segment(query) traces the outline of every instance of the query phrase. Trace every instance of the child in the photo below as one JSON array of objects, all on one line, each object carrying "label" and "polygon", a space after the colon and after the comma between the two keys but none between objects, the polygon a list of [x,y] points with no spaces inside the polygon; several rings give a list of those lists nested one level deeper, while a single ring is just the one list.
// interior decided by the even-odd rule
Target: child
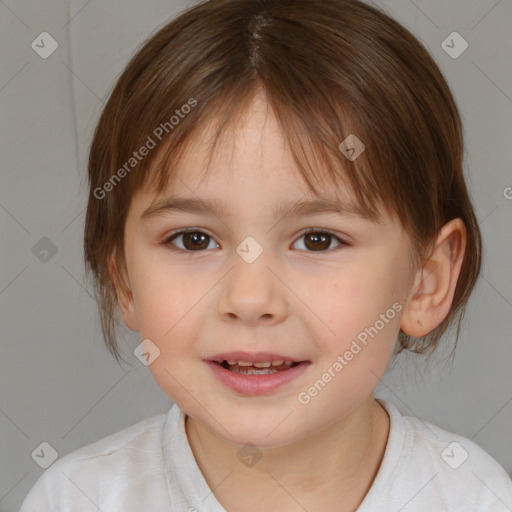
[{"label": "child", "polygon": [[265,512],[270,511],[512,511],[512,483],[502,467],[472,441],[414,418],[402,416],[394,404],[373,397],[395,349],[431,354],[451,325],[460,320],[480,270],[481,237],[464,179],[462,128],[456,104],[442,74],[423,46],[405,29],[376,8],[355,0],[210,0],[190,8],[158,32],[136,53],[117,83],[99,121],[91,147],[89,165],[90,191],[85,230],[85,259],[95,279],[106,343],[114,356],[119,358],[114,329],[118,305],[127,326],[141,335],[143,359],[159,385],[175,404],[168,413],[155,416],[61,458],[43,474],[24,501],[21,511]]}]

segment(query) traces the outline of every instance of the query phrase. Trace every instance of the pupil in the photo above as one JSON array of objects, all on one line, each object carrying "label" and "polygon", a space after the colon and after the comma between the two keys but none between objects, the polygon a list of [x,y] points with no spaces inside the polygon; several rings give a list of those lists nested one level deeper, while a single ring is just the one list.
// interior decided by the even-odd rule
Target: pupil
[{"label": "pupil", "polygon": [[[325,249],[329,247],[329,239],[330,235],[319,233],[311,233],[307,238],[306,236],[306,240],[313,240],[313,244],[310,248],[306,242],[306,245],[308,248],[319,249]],[[322,246],[322,242],[323,240],[324,244]],[[327,242],[326,246],[325,247],[326,240]]]},{"label": "pupil", "polygon": [[196,232],[192,233],[188,233],[184,234],[184,238],[185,244],[186,244],[192,240],[192,244],[191,244],[193,248],[201,248],[199,249],[205,248],[209,245],[208,244],[207,242],[205,247],[204,244],[206,238],[208,238],[204,235]]}]

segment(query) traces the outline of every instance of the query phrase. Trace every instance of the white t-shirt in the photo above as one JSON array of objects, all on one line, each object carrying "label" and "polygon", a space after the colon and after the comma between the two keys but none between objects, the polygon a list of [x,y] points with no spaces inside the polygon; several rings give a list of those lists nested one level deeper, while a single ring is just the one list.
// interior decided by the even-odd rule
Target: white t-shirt
[{"label": "white t-shirt", "polygon": [[[196,462],[185,432],[185,413],[174,404],[167,414],[162,414],[149,418],[110,436],[72,452],[53,463],[38,480],[25,499],[20,512],[226,512],[207,484]],[[388,401],[378,399],[390,416],[390,432],[383,460],[373,484],[357,512],[508,512],[512,511],[512,482],[502,467],[489,455],[472,441],[415,418],[402,416],[396,407]]]}]

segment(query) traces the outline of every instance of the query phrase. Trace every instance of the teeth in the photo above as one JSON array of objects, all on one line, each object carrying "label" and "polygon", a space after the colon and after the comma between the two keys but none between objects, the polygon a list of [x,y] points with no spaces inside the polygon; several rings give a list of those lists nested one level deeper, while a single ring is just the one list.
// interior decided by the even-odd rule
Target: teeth
[{"label": "teeth", "polygon": [[293,362],[292,361],[276,360],[277,361],[255,362],[243,361],[227,360],[228,365],[232,366],[237,365],[243,367],[253,366],[257,368],[267,368],[271,366],[279,366],[283,364],[288,365],[286,366],[291,366]]},{"label": "teeth", "polygon": [[235,369],[234,367],[231,371],[238,373],[249,375],[265,375],[278,372],[279,371],[271,368],[260,368],[248,367],[243,369],[241,368]]},{"label": "teeth", "polygon": [[271,363],[269,362],[264,362],[256,363],[257,362],[253,363],[253,366],[259,368],[267,368],[271,366]]}]

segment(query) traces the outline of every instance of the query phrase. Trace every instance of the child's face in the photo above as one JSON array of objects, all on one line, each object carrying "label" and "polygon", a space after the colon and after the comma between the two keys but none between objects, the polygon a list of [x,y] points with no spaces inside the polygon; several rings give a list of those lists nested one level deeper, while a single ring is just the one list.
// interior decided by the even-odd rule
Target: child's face
[{"label": "child's face", "polygon": [[[157,197],[144,191],[133,198],[125,229],[125,255],[132,296],[122,307],[125,320],[131,329],[140,331],[141,339],[150,339],[161,351],[149,369],[159,385],[186,413],[224,439],[240,444],[249,442],[264,448],[292,443],[328,427],[369,401],[390,360],[413,280],[409,267],[410,242],[399,223],[386,215],[381,225],[331,212],[278,218],[271,213],[277,204],[314,199],[285,150],[277,122],[269,110],[266,120],[264,100],[258,98],[229,149],[222,149],[202,183],[199,172],[209,153],[201,140],[191,149],[179,170],[179,180],[158,199],[170,196],[209,199],[224,205],[226,215],[169,211],[141,221],[141,215]],[[217,354],[240,350],[252,353],[272,352],[310,363],[292,380],[265,394],[248,395],[234,391],[218,379],[206,360]],[[264,250],[252,263],[246,262],[235,249],[249,236]],[[175,231],[191,227],[205,235],[179,236],[165,246],[164,242]],[[322,198],[334,199],[334,188],[326,183]],[[316,228],[317,235],[304,236],[305,228]],[[324,231],[333,233],[332,238],[320,238]],[[340,197],[349,197],[347,190],[339,190]],[[351,244],[342,246],[335,236]]]}]

